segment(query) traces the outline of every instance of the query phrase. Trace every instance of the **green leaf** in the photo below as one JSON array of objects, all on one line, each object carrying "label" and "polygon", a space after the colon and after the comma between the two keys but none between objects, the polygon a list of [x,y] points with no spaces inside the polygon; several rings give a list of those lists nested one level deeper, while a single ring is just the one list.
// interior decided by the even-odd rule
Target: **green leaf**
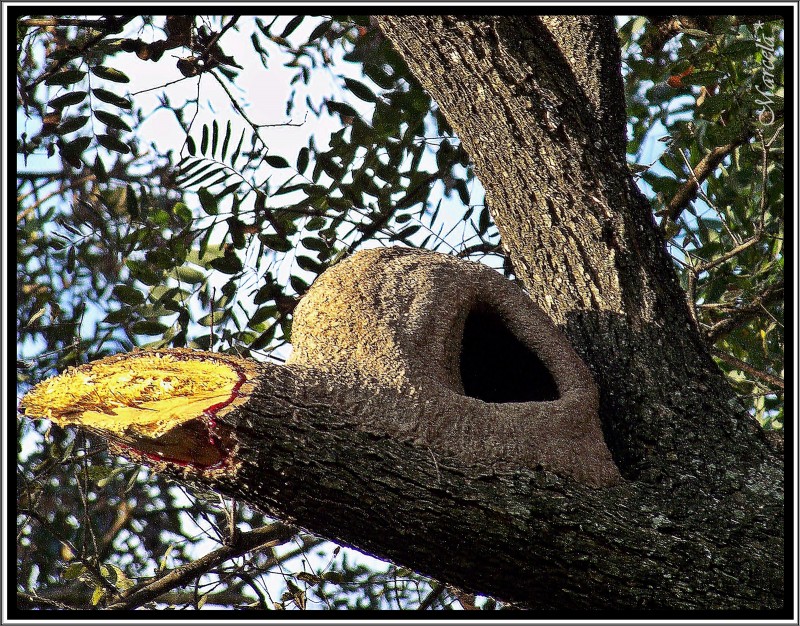
[{"label": "green leaf", "polygon": [[132,186],[129,183],[126,188],[125,198],[126,202],[126,209],[129,215],[134,219],[138,219],[139,215],[139,208],[137,198],[134,191]]},{"label": "green leaf", "polygon": [[284,38],[289,36],[299,25],[305,17],[304,15],[298,15],[291,19],[286,26],[279,37]]},{"label": "green leaf", "polygon": [[230,119],[227,123],[225,136],[223,141],[222,150],[220,158],[223,162],[226,157],[230,139],[231,135],[231,123]]},{"label": "green leaf", "polygon": [[88,92],[84,91],[77,91],[68,93],[53,99],[48,102],[48,106],[54,109],[61,109],[67,106],[78,104],[86,98]]},{"label": "green leaf", "polygon": [[242,221],[235,217],[229,217],[226,221],[228,225],[231,238],[233,244],[236,249],[243,249],[246,244],[246,239],[244,231],[245,225]]},{"label": "green leaf", "polygon": [[231,165],[234,165],[240,153],[243,142],[245,131],[243,130],[236,148],[233,153],[230,161]]},{"label": "green leaf", "polygon": [[259,240],[267,247],[277,252],[288,252],[293,248],[292,243],[285,237],[275,234],[268,234],[262,233],[258,235]]},{"label": "green leaf", "polygon": [[401,231],[390,238],[393,240],[403,240],[420,230],[421,226],[419,225],[413,225],[405,228]]},{"label": "green leaf", "polygon": [[255,312],[248,321],[248,327],[254,328],[268,319],[272,318],[277,311],[276,306],[263,306],[256,310]]},{"label": "green leaf", "polygon": [[46,312],[46,307],[43,306],[31,316],[25,326],[26,328],[30,327],[34,322]]},{"label": "green leaf", "polygon": [[716,115],[727,109],[730,109],[734,104],[734,98],[732,94],[726,93],[722,93],[712,96],[707,96],[703,103],[698,109],[699,112],[706,115]]},{"label": "green leaf", "polygon": [[134,322],[130,329],[133,334],[140,335],[154,336],[155,335],[162,335],[167,330],[167,326],[159,322],[144,320]]},{"label": "green leaf", "polygon": [[284,339],[289,342],[291,341],[292,319],[287,318],[283,318],[280,322],[281,329],[283,333]]},{"label": "green leaf", "polygon": [[204,272],[185,265],[178,267],[174,269],[177,278],[181,281],[186,283],[195,284],[202,283],[206,277]]},{"label": "green leaf", "polygon": [[129,77],[117,69],[105,66],[96,66],[91,68],[91,72],[97,76],[106,80],[119,83],[126,83],[130,82]]},{"label": "green leaf", "polygon": [[137,306],[145,302],[145,296],[140,291],[127,285],[120,284],[115,286],[112,292],[120,302],[133,306]]},{"label": "green leaf", "polygon": [[100,110],[95,110],[94,113],[95,117],[109,128],[117,130],[122,130],[130,132],[131,130],[127,123],[122,120],[119,116]]},{"label": "green leaf", "polygon": [[207,187],[202,187],[198,189],[198,196],[203,210],[209,215],[218,215],[218,207],[216,199],[213,194],[209,191]]},{"label": "green leaf", "polygon": [[243,267],[241,260],[234,254],[228,254],[224,256],[214,259],[209,262],[209,266],[225,274],[235,274],[241,271]]},{"label": "green leaf", "polygon": [[309,257],[300,255],[296,257],[297,264],[301,269],[318,274],[323,270],[322,265]]},{"label": "green leaf", "polygon": [[332,20],[329,19],[322,22],[313,29],[309,36],[308,41],[310,43],[320,37],[327,32],[330,28],[332,24]]},{"label": "green leaf", "polygon": [[[244,182],[238,179],[237,181],[224,188],[217,196],[218,201],[219,200],[232,193],[238,189]],[[234,198],[234,203],[238,202],[238,200]]]},{"label": "green leaf", "polygon": [[216,310],[212,314],[210,313],[204,316],[197,320],[197,323],[202,326],[210,326],[218,324],[224,317],[224,311]]},{"label": "green leaf", "polygon": [[300,174],[304,173],[309,163],[309,149],[305,147],[299,151],[296,165],[297,169]]},{"label": "green leaf", "polygon": [[129,579],[125,574],[122,569],[115,565],[111,564],[109,565],[114,575],[114,581],[115,586],[121,590],[127,589],[134,585],[134,582]]},{"label": "green leaf", "polygon": [[266,347],[274,338],[276,330],[276,326],[274,324],[269,327],[258,337],[250,344],[249,348],[252,350],[260,350]]},{"label": "green leaf", "polygon": [[209,133],[208,126],[204,124],[202,130],[202,135],[200,149],[201,154],[205,157],[208,146],[209,137]]},{"label": "green leaf", "polygon": [[310,237],[306,237],[301,240],[304,247],[310,250],[318,252],[328,252],[329,248],[328,244],[320,238]]},{"label": "green leaf", "polygon": [[91,144],[91,137],[78,137],[72,141],[64,143],[59,147],[62,154],[66,153],[76,155],[80,155]]},{"label": "green leaf", "polygon": [[65,580],[73,580],[77,579],[85,572],[87,568],[83,563],[79,562],[71,562],[65,569],[62,575]]},{"label": "green leaf", "polygon": [[173,212],[184,224],[188,225],[192,223],[193,217],[191,211],[187,205],[182,202],[177,202],[173,207]]},{"label": "green leaf", "polygon": [[66,266],[67,274],[75,274],[75,265],[76,261],[75,252],[75,246],[72,246],[67,252],[67,261]]},{"label": "green leaf", "polygon": [[367,102],[374,102],[378,99],[369,87],[363,83],[354,79],[349,78],[345,78],[344,81],[347,88],[358,98]]},{"label": "green leaf", "polygon": [[106,103],[125,109],[131,109],[132,105],[131,101],[118,95],[104,89],[96,88],[92,90],[93,96]]},{"label": "green leaf", "polygon": [[319,584],[322,580],[322,578],[316,575],[309,572],[299,572],[293,575],[297,580],[313,585]]},{"label": "green leaf", "polygon": [[212,144],[211,153],[212,157],[216,155],[217,151],[219,134],[219,128],[216,119],[212,123]]},{"label": "green leaf", "polygon": [[728,45],[720,49],[720,54],[723,55],[743,59],[752,59],[755,55],[758,49],[755,41],[750,39],[744,39],[740,40],[735,40]]},{"label": "green leaf", "polygon": [[86,74],[86,72],[78,70],[65,70],[48,77],[44,82],[47,85],[54,85],[65,86],[76,83],[83,79]]},{"label": "green leaf", "polygon": [[123,154],[130,152],[130,147],[116,137],[106,134],[97,135],[98,142],[104,147],[110,150]]},{"label": "green leaf", "polygon": [[351,106],[346,104],[333,101],[328,101],[326,105],[328,109],[331,113],[336,113],[344,117],[357,117],[358,115],[355,109]]},{"label": "green leaf", "polygon": [[298,294],[303,294],[307,291],[309,286],[307,282],[298,276],[292,275],[290,278],[290,284],[292,288]]},{"label": "green leaf", "polygon": [[75,117],[71,117],[66,119],[56,128],[56,134],[63,135],[71,133],[83,127],[88,122],[89,118],[88,116],[79,116]]},{"label": "green leaf", "polygon": [[290,166],[286,159],[282,157],[273,155],[265,156],[266,163],[275,168],[286,168],[290,167]]},{"label": "green leaf", "polygon": [[484,235],[487,231],[490,225],[490,215],[487,207],[483,207],[479,217],[479,234]]}]

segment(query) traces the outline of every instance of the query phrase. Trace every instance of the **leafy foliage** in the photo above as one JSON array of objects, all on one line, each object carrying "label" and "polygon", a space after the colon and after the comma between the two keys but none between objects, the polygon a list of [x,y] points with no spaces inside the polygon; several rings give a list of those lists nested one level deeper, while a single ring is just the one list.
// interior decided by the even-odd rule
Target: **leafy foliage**
[{"label": "leafy foliage", "polygon": [[[513,276],[470,162],[449,125],[368,17],[331,15],[264,18],[210,17],[21,17],[17,23],[18,134],[17,219],[18,392],[63,368],[138,346],[190,346],[280,361],[284,357],[295,305],[318,274],[361,247],[399,243],[438,249],[489,263]],[[688,302],[721,363],[767,428],[783,425],[783,76],[782,23],[725,16],[693,20],[669,17],[660,22],[635,17],[621,25],[628,102],[631,167],[649,195],[687,291]],[[18,419],[18,605],[46,608],[104,606],[130,589],[139,589],[231,540],[231,527],[258,528],[272,521],[248,509],[194,498],[149,472],[108,456],[102,445],[74,432]],[[261,608],[445,608],[471,605],[475,600],[413,573],[367,563],[356,554],[302,534],[283,546],[255,552],[208,569],[147,606]],[[285,121],[255,110],[237,88],[248,74],[277,75],[287,75]],[[145,128],[154,122],[177,129],[182,145],[144,144]],[[156,103],[145,107],[140,75],[153,73],[151,62],[163,72]],[[309,138],[301,145],[290,145],[286,131]],[[218,99],[203,104],[213,88]]]},{"label": "leafy foliage", "polygon": [[[784,179],[782,22],[753,18],[670,18],[654,28],[642,18],[634,18],[620,29],[626,51],[626,85],[632,134],[629,150],[640,164],[638,171],[643,188],[652,190],[653,208],[671,248],[692,310],[717,359],[743,397],[751,399],[754,414],[766,428],[783,428],[784,295],[783,290]],[[660,155],[645,155],[647,138],[658,132],[665,150]],[[665,47],[645,57],[665,28],[677,36]]]}]

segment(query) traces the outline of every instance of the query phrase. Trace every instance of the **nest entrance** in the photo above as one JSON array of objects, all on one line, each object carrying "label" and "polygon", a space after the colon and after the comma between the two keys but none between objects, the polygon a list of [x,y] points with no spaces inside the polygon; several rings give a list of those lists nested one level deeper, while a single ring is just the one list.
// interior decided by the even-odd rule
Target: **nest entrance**
[{"label": "nest entrance", "polygon": [[488,306],[480,304],[472,308],[465,321],[460,354],[460,374],[465,395],[489,403],[508,403],[554,401],[560,398],[558,387],[552,374],[539,357],[512,333],[501,317]]}]

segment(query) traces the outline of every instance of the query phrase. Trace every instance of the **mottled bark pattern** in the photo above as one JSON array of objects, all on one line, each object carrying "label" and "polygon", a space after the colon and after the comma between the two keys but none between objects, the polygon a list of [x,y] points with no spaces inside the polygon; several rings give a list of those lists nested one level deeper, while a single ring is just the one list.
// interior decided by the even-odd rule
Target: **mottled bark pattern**
[{"label": "mottled bark pattern", "polygon": [[[662,489],[662,503],[652,510],[653,518],[683,509],[698,513],[670,530],[675,536],[714,533],[714,529],[770,509],[771,549],[765,551],[761,533],[752,527],[740,528],[736,536],[760,556],[756,578],[742,580],[741,560],[724,548],[708,548],[721,577],[734,576],[744,595],[760,596],[763,576],[782,578],[782,461],[768,445],[758,425],[745,412],[709,355],[692,321],[648,202],[635,186],[626,166],[620,135],[624,109],[618,47],[611,17],[517,17],[385,16],[379,25],[435,100],[464,144],[486,189],[487,201],[515,270],[536,303],[564,328],[573,345],[591,368],[601,392],[601,419],[608,444],[624,477]],[[691,586],[699,571],[691,567],[682,571],[681,580]],[[652,554],[665,561],[673,557],[654,546]],[[699,513],[713,500],[717,515]],[[773,588],[772,607],[782,603],[780,592]],[[614,536],[628,534],[620,527]]]}]

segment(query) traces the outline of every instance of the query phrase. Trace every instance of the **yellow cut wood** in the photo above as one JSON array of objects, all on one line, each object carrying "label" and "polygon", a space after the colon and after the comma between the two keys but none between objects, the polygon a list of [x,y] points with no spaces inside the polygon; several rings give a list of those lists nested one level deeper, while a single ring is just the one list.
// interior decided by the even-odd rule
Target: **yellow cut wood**
[{"label": "yellow cut wood", "polygon": [[[157,450],[159,454],[190,462],[194,459],[209,459],[209,452],[201,448],[216,447],[217,435],[213,432],[217,413],[243,402],[252,387],[244,384],[256,377],[256,364],[226,355],[182,349],[142,351],[110,357],[74,368],[38,384],[23,398],[20,406],[27,417],[48,419],[62,426],[75,425],[97,431],[144,451]],[[212,456],[218,459],[222,450],[216,450]]]}]

